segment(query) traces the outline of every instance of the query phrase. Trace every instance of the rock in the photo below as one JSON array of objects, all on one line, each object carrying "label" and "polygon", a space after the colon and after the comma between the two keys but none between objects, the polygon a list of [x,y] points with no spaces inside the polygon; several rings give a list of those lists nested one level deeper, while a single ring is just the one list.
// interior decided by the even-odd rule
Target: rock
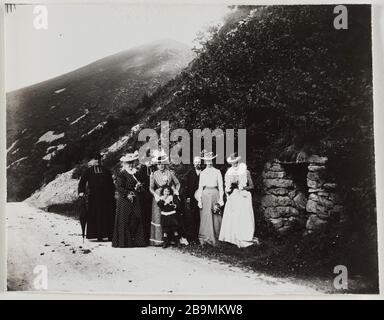
[{"label": "rock", "polygon": [[322,157],[317,155],[313,155],[308,158],[308,162],[310,162],[312,166],[312,164],[318,164],[322,165],[326,163],[328,160],[328,158],[326,157]]},{"label": "rock", "polygon": [[328,211],[319,211],[318,210],[317,215],[320,219],[325,220],[329,219],[330,215],[330,212]]},{"label": "rock", "polygon": [[291,209],[290,207],[289,214],[289,215],[293,216],[297,216],[299,215],[299,211],[297,209],[292,207]]},{"label": "rock", "polygon": [[306,205],[306,211],[312,213],[317,213],[317,205],[315,201],[311,200],[309,200]]},{"label": "rock", "polygon": [[271,219],[270,220],[270,221],[276,229],[281,228],[284,224],[284,219],[282,218],[273,219],[275,218]]},{"label": "rock", "polygon": [[296,208],[303,210],[305,210],[306,209],[307,199],[303,192],[299,192],[295,197],[293,200],[296,206]]},{"label": "rock", "polygon": [[298,225],[300,223],[300,219],[298,217],[290,216],[291,217],[287,217],[289,218],[285,220],[284,226],[293,227],[294,225]]},{"label": "rock", "polygon": [[270,188],[272,189],[268,189],[267,188],[266,193],[277,195],[284,195],[288,194],[288,190],[285,188]]},{"label": "rock", "polygon": [[299,215],[299,211],[295,208],[291,207],[269,207],[265,209],[264,214],[267,218],[277,218],[285,216],[297,216]]},{"label": "rock", "polygon": [[285,213],[280,211],[276,209],[278,208],[273,207],[269,207],[264,210],[264,216],[269,219],[269,218],[273,218],[273,219],[282,217]]},{"label": "rock", "polygon": [[277,230],[279,234],[284,235],[288,233],[290,231],[291,227],[292,226],[287,226],[289,225],[285,226],[284,226],[280,228]]},{"label": "rock", "polygon": [[322,186],[326,189],[330,189],[332,190],[336,188],[336,183],[326,183]]},{"label": "rock", "polygon": [[264,207],[269,207],[284,206],[288,206],[293,204],[292,200],[289,197],[283,196],[267,195],[263,197],[261,201],[261,205]]},{"label": "rock", "polygon": [[309,188],[308,191],[310,193],[315,193],[324,191],[324,189],[322,188]]},{"label": "rock", "polygon": [[326,169],[326,167],[322,165],[314,165],[312,164],[308,166],[308,170],[313,172],[322,171]]},{"label": "rock", "polygon": [[319,181],[317,181],[311,180],[307,178],[307,186],[312,189],[320,189],[322,187],[323,183]]},{"label": "rock", "polygon": [[325,197],[315,194],[310,194],[309,199],[324,207],[329,208],[333,207],[334,205],[334,203],[332,201]]},{"label": "rock", "polygon": [[317,215],[311,215],[308,219],[306,224],[306,228],[310,230],[320,230],[324,227],[325,227],[327,223],[328,222],[324,220],[319,218]]},{"label": "rock", "polygon": [[320,196],[329,197],[331,194],[329,192],[323,191],[319,191],[317,194]]},{"label": "rock", "polygon": [[319,196],[318,203],[322,206],[328,208],[332,208],[334,205],[334,203],[326,198],[324,197]]},{"label": "rock", "polygon": [[265,166],[266,171],[284,171],[284,169],[281,165],[280,163],[276,162],[268,162]]},{"label": "rock", "polygon": [[293,187],[293,181],[288,179],[264,179],[263,181],[265,186],[268,188],[275,187],[286,188]]},{"label": "rock", "polygon": [[308,198],[309,200],[313,200],[313,201],[317,202],[319,198],[319,195],[314,193],[310,193]]},{"label": "rock", "polygon": [[293,200],[297,193],[296,190],[292,190],[294,191],[290,191],[288,194],[288,197]]},{"label": "rock", "polygon": [[307,176],[307,180],[308,179],[319,182],[324,183],[324,181],[323,176],[325,175],[319,172],[308,172]]},{"label": "rock", "polygon": [[262,177],[268,179],[283,178],[287,175],[286,174],[285,172],[275,171],[265,171],[262,173]]}]

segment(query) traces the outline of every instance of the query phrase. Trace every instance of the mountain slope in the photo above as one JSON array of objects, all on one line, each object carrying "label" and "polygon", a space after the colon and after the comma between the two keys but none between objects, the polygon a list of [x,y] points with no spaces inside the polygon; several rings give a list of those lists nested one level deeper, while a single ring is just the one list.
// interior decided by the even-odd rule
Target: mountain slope
[{"label": "mountain slope", "polygon": [[[97,61],[67,74],[7,94],[7,137],[8,195],[9,199],[23,199],[39,186],[37,175],[42,175],[46,170],[50,160],[61,150],[67,148],[72,142],[76,141],[90,133],[102,129],[106,124],[106,120],[113,115],[132,115],[136,112],[135,107],[144,95],[150,94],[158,87],[174,77],[192,60],[193,54],[189,47],[172,40],[165,39],[115,54]],[[25,182],[31,187],[25,188]]]}]

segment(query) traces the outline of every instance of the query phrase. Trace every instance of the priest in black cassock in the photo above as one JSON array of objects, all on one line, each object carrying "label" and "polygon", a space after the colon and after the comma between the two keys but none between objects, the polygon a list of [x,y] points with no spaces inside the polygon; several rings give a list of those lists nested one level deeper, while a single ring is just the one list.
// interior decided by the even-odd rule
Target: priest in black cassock
[{"label": "priest in black cassock", "polygon": [[115,188],[111,172],[107,168],[102,165],[101,160],[102,156],[100,154],[96,154],[94,158],[90,161],[90,165],[82,175],[78,187],[78,192],[80,197],[87,196],[87,221],[86,238],[101,241],[106,238],[111,241],[113,232],[115,212]]}]

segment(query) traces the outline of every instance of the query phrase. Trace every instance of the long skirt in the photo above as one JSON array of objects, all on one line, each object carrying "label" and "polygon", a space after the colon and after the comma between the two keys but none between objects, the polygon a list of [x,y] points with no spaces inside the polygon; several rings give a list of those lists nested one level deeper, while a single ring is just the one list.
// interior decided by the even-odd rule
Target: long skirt
[{"label": "long skirt", "polygon": [[171,233],[177,232],[179,223],[177,214],[175,213],[168,215],[161,215],[161,225],[163,233],[167,233],[168,237]]},{"label": "long skirt", "polygon": [[[161,246],[163,243],[163,232],[161,226],[161,211],[154,197],[153,196],[152,205],[152,211],[151,228],[150,241],[150,245],[155,246]],[[158,195],[160,195],[160,188],[155,191]]]},{"label": "long skirt", "polygon": [[235,189],[228,198],[225,206],[224,211],[219,240],[234,244],[240,248],[252,245],[252,241],[255,227],[253,207],[252,206],[252,197],[250,192],[244,190],[242,191]]},{"label": "long skirt", "polygon": [[213,214],[212,210],[214,206],[219,200],[219,193],[218,189],[214,188],[205,188],[202,192],[202,208],[200,211],[200,219],[199,240],[201,244],[208,243],[212,245],[216,245],[219,236],[222,218],[221,215]]},{"label": "long skirt", "polygon": [[152,194],[149,193],[149,191],[142,191],[140,194],[140,203],[142,212],[143,222],[145,237],[147,244],[149,242],[151,225],[152,207]]},{"label": "long skirt", "polygon": [[111,238],[113,233],[114,222],[115,216],[115,199],[111,196],[109,197],[104,195],[98,194],[90,195],[88,201],[88,209],[87,218],[86,237],[87,239],[104,238]]},{"label": "long skirt", "polygon": [[197,201],[193,198],[192,197],[190,203],[185,205],[184,216],[183,214],[184,221],[183,219],[184,227],[184,232],[183,236],[187,238],[188,242],[197,242],[198,240],[200,224],[200,209],[199,209]]},{"label": "long skirt", "polygon": [[117,207],[115,221],[114,232],[112,242],[112,247],[118,247],[122,248],[127,247],[142,247],[146,246],[146,241],[145,239],[140,201],[136,198],[133,202],[123,197],[119,197],[117,203]]}]

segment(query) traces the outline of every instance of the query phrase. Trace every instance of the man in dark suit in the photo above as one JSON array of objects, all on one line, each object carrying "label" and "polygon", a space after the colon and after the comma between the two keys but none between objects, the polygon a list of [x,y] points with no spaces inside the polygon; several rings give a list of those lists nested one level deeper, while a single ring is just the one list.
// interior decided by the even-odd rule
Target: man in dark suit
[{"label": "man in dark suit", "polygon": [[187,219],[185,228],[187,229],[187,239],[189,243],[199,243],[198,239],[200,223],[200,210],[198,206],[197,200],[195,198],[195,193],[199,186],[199,182],[200,174],[202,170],[200,157],[194,157],[193,168],[189,171],[187,175],[186,188],[186,207]]}]

